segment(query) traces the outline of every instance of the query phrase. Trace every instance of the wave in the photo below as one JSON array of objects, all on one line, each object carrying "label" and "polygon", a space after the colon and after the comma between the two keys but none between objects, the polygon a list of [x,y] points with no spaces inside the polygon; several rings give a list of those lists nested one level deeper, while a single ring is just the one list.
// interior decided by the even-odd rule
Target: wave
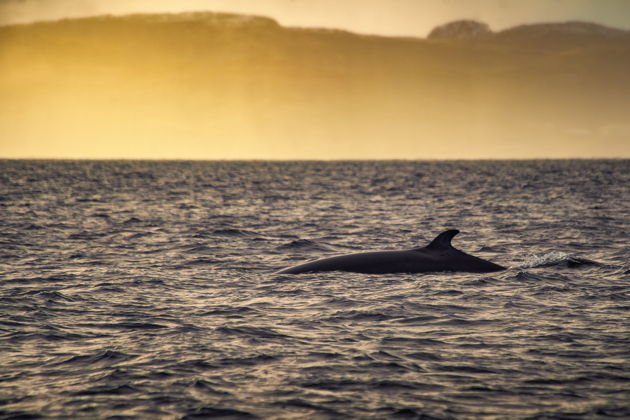
[{"label": "wave", "polygon": [[182,418],[182,420],[194,419],[213,418],[255,419],[260,417],[245,411],[236,410],[231,408],[209,407],[203,407],[196,409]]},{"label": "wave", "polygon": [[553,251],[548,253],[540,255],[532,255],[527,258],[526,261],[519,265],[510,267],[513,269],[521,269],[556,266],[572,268],[577,268],[585,266],[599,266],[601,263],[587,259],[570,255],[566,253],[558,251]]},{"label": "wave", "polygon": [[306,239],[298,239],[278,246],[276,249],[280,250],[285,249],[297,249],[309,251],[331,251],[332,249],[331,247],[318,243],[318,242]]},{"label": "wave", "polygon": [[266,339],[279,338],[288,338],[288,336],[284,334],[277,332],[271,328],[258,327],[244,326],[221,326],[216,329],[216,331],[225,335],[234,335],[243,337],[248,338],[262,338]]},{"label": "wave", "polygon": [[113,350],[104,350],[92,354],[80,355],[74,355],[50,365],[52,366],[63,365],[72,365],[93,366],[96,364],[113,365],[136,358],[137,356]]},{"label": "wave", "polygon": [[213,235],[226,236],[243,236],[248,237],[255,236],[259,235],[255,232],[243,229],[227,228],[225,229],[218,229],[213,231],[212,233]]}]

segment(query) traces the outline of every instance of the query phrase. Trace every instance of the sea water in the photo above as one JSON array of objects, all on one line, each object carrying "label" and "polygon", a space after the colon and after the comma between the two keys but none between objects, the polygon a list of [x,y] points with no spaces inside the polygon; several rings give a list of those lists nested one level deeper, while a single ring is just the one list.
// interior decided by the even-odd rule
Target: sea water
[{"label": "sea water", "polygon": [[[630,160],[261,162],[57,161],[0,160],[0,419],[70,418],[75,419],[137,418],[324,419],[481,419],[630,418]],[[441,231],[460,229],[452,245],[466,252],[510,268],[493,274],[445,273],[371,275],[338,272],[298,275],[274,275],[275,270],[311,259],[366,250],[398,250],[425,245]]]}]

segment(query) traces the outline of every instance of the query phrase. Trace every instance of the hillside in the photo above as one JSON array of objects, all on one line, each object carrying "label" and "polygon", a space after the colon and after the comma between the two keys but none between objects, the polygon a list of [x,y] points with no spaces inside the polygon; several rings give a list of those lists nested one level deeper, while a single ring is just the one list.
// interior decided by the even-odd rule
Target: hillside
[{"label": "hillside", "polygon": [[[565,156],[618,156],[629,151],[630,122],[630,38],[628,32],[582,23],[528,25],[477,37],[462,36],[421,39],[363,36],[341,31],[285,28],[269,18],[207,13],[86,18],[0,28],[0,156],[29,155],[40,137],[50,138],[49,157],[70,144],[78,158],[95,151],[116,158],[124,151],[138,157],[261,158],[455,158]],[[180,156],[166,156],[160,150],[171,147],[188,150]]]}]

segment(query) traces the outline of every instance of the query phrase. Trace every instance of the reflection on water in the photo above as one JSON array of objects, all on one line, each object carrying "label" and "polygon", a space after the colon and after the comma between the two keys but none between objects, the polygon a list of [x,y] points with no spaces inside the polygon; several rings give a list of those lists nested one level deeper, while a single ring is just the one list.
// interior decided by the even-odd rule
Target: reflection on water
[{"label": "reflection on water", "polygon": [[[629,396],[628,241],[630,167],[627,161],[435,162],[193,162],[1,161],[0,290],[0,412],[7,418],[27,417],[104,418],[109,416],[199,418],[486,418],[627,417]],[[453,242],[458,248],[513,268],[494,274],[451,273],[379,275],[332,273],[295,276],[271,276],[275,269],[322,256],[373,249],[398,249],[422,245],[450,226],[462,230]],[[590,259],[598,264],[568,263]]]}]

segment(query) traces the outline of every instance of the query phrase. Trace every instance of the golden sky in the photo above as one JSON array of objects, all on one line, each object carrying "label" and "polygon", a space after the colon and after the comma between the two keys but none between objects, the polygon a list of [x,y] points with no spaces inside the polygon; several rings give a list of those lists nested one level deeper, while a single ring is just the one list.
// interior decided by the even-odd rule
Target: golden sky
[{"label": "golden sky", "polygon": [[[228,29],[218,34],[207,27],[175,22],[155,32],[142,21],[131,29],[92,23],[78,29],[67,22],[43,27],[43,31],[0,29],[0,158],[284,159],[429,159],[630,157],[630,93],[624,69],[630,66],[629,46],[609,55],[573,48],[551,52],[522,54],[519,48],[475,50],[464,46],[401,40],[384,43],[379,38],[258,26],[254,35]],[[0,25],[112,14],[179,12],[201,10],[270,16],[284,27],[338,28],[362,34],[425,37],[435,26],[458,19],[475,19],[488,23],[494,31],[525,23],[574,20],[591,21],[630,30],[630,1],[622,0],[342,0],[1,0]]]}]

